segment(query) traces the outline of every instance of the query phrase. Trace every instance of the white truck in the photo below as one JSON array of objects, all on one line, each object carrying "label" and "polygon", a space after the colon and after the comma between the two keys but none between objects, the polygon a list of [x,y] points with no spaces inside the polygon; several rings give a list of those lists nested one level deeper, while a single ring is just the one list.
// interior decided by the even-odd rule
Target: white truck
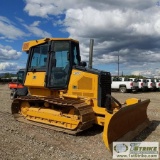
[{"label": "white truck", "polygon": [[146,80],[145,79],[133,78],[128,78],[131,79],[133,81],[137,82],[138,84],[138,86],[139,90],[143,91],[147,91],[148,89],[148,85]]},{"label": "white truck", "polygon": [[153,78],[148,78],[147,80],[146,78],[148,89],[151,91],[155,91],[156,89],[156,84]]},{"label": "white truck", "polygon": [[154,79],[154,81],[156,85],[156,89],[159,90],[160,90],[160,79]]},{"label": "white truck", "polygon": [[124,77],[112,77],[112,81],[111,88],[113,90],[118,90],[122,93],[125,93],[129,91],[136,92],[138,91],[138,83],[133,81],[128,78]]}]

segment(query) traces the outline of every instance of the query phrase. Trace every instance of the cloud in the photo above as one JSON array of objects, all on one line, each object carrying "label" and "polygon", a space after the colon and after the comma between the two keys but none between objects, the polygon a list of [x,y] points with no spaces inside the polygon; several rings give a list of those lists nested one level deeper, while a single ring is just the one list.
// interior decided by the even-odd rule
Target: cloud
[{"label": "cloud", "polygon": [[37,36],[38,37],[42,37],[40,38],[44,37],[42,38],[47,37],[51,37],[53,36],[49,33],[39,28],[38,27],[40,23],[40,21],[35,21],[30,25],[23,24],[24,27],[33,35]]},{"label": "cloud", "polygon": [[[139,11],[132,9],[128,8],[124,10],[122,9],[117,9],[103,10],[103,11],[90,7],[85,7],[81,9],[68,9],[66,12],[65,22],[66,30],[70,33],[70,37],[78,39],[82,43],[82,50],[85,51],[83,47],[86,48],[89,44],[89,38],[95,38],[94,54],[96,57],[96,62],[106,63],[111,63],[117,60],[117,55],[118,53],[125,64],[137,64],[137,62],[141,62],[141,65],[144,65],[145,63],[152,62],[158,63],[160,59],[160,56],[158,48],[160,48],[159,43],[160,32],[158,28],[160,25],[159,20],[160,10],[156,8],[148,8],[144,10],[139,10]],[[87,53],[81,52],[85,56]],[[88,44],[86,41],[88,38]]]},{"label": "cloud", "polygon": [[17,51],[10,46],[4,46],[0,44],[0,73],[7,72],[12,72],[16,71],[21,68],[22,68],[22,67],[24,64],[25,63],[21,64],[16,62],[12,62],[17,60],[21,58],[22,53]]},{"label": "cloud", "polygon": [[[19,27],[24,28],[22,29],[26,31],[25,32],[15,26],[15,24],[7,18],[2,16],[0,16],[0,40],[3,39],[6,41],[11,42],[14,40],[17,40],[22,38],[31,36],[31,35],[33,36],[34,34],[34,36],[42,38],[43,37],[52,37],[52,35],[46,31],[41,29],[40,28],[40,23],[42,22],[38,21],[35,21],[31,24],[29,25],[25,24],[23,20],[19,18],[16,17],[16,19],[17,19],[19,23],[20,21],[20,25]],[[27,32],[28,30],[28,34]]]},{"label": "cloud", "polygon": [[9,46],[4,46],[0,44],[0,62],[2,62],[6,60],[15,60],[19,59],[22,53],[17,51],[11,47]]},{"label": "cloud", "polygon": [[[46,1],[41,0],[37,1],[39,0],[26,0],[26,5],[24,9],[24,11],[29,12],[27,13],[31,16],[36,16],[46,18],[49,16],[47,15],[52,15],[57,14],[55,15],[62,13],[63,10],[64,9],[59,6],[58,8],[57,5],[55,5],[59,3],[58,2],[54,2],[51,0],[44,0]],[[60,10],[59,7],[61,8]]]},{"label": "cloud", "polygon": [[[79,8],[83,7],[87,4],[88,5],[92,4],[92,1],[90,0],[87,2],[84,0],[78,1],[80,0],[66,0],[68,1],[60,0],[56,1],[50,0],[25,0],[26,5],[24,9],[24,11],[28,13],[31,16],[35,16],[44,18],[48,18],[50,16],[54,15],[65,14],[65,12],[67,9],[74,8]],[[94,5],[96,3],[98,3],[94,1]]]},{"label": "cloud", "polygon": [[[92,0],[87,1],[83,0],[71,0],[65,1],[61,0],[57,1],[47,0],[26,0],[26,5],[24,9],[30,16],[36,16],[44,18],[48,18],[53,16],[64,15],[64,17],[57,18],[57,22],[52,23],[55,26],[63,25],[66,30],[69,34],[69,37],[74,38],[80,41],[80,47],[82,60],[88,61],[89,45],[89,39],[93,37],[95,41],[94,50],[94,64],[113,64],[117,65],[117,57],[119,54],[120,60],[120,65],[121,69],[128,70],[128,72],[132,72],[133,70],[142,71],[142,67],[146,67],[147,65],[151,68],[155,67],[159,64],[160,58],[160,44],[160,8],[156,5],[156,1],[154,0],[138,1],[140,0],[121,0],[123,1],[115,0],[98,0],[100,1]],[[35,26],[30,26],[29,25],[30,31],[34,33]],[[37,35],[44,32],[39,31]]]},{"label": "cloud", "polygon": [[40,21],[35,21],[30,25],[33,27],[38,27],[40,23]]},{"label": "cloud", "polygon": [[24,9],[30,16],[34,16],[46,18],[49,16],[54,15],[65,14],[66,11],[70,9],[78,9],[88,7],[90,6],[92,8],[100,10],[98,11],[112,10],[116,8],[123,9],[128,8],[138,10],[145,10],[151,7],[155,7],[156,5],[156,4],[155,0],[148,0],[144,1],[134,0],[120,0],[122,1],[116,0],[106,0],[98,0],[100,1],[94,0],[80,0],[82,1],[76,0],[66,0],[68,1],[60,0],[56,1],[50,0],[25,0],[26,5]]},{"label": "cloud", "polygon": [[136,70],[130,73],[133,75],[138,75],[136,76],[143,75],[145,77],[149,77],[147,78],[154,77],[160,77],[160,68],[156,68],[158,69],[151,69],[137,70],[139,71]]},{"label": "cloud", "polygon": [[7,18],[2,16],[0,16],[0,37],[5,37],[5,39],[12,39],[14,40],[19,38],[20,37],[25,36],[25,33],[20,29],[16,27],[16,25]]},{"label": "cloud", "polygon": [[2,73],[6,71],[8,72],[13,71],[17,71],[18,68],[17,63],[3,62],[1,63],[0,64],[0,72]]}]

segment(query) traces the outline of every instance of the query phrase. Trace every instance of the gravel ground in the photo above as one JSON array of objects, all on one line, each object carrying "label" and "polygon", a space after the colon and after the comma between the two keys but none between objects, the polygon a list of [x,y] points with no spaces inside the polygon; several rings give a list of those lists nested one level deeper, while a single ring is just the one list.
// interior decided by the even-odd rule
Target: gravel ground
[{"label": "gravel ground", "polygon": [[[104,144],[102,140],[103,127],[95,126],[77,136],[74,136],[39,127],[30,125],[15,121],[10,113],[10,107],[12,102],[9,97],[10,91],[6,85],[0,85],[0,159],[5,160],[108,160],[112,159],[112,154],[106,149]],[[154,92],[131,94],[123,94],[115,92],[111,94],[121,102],[124,102],[126,98],[133,97],[143,99],[141,100],[150,98],[151,102],[148,108],[148,116],[151,122],[151,124],[138,136],[133,140],[138,141],[160,141],[160,92]]]}]

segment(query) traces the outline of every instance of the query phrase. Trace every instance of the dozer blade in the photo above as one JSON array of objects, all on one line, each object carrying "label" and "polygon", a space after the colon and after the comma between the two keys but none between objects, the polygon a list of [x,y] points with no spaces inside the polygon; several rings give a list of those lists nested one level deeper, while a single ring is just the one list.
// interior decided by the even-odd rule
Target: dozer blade
[{"label": "dozer blade", "polygon": [[113,114],[106,113],[105,117],[105,121],[103,135],[103,139],[106,146],[111,152],[112,150],[112,143],[115,141],[130,141],[136,136],[149,125],[149,120],[147,116],[147,108],[150,101],[148,98],[147,100],[123,107],[120,110]]}]

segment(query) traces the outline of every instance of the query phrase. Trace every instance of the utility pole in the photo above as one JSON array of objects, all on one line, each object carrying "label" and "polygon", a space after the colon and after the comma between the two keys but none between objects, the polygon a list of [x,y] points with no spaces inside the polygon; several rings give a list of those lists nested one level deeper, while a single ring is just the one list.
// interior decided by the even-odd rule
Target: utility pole
[{"label": "utility pole", "polygon": [[118,53],[118,78],[119,76],[119,51]]}]

